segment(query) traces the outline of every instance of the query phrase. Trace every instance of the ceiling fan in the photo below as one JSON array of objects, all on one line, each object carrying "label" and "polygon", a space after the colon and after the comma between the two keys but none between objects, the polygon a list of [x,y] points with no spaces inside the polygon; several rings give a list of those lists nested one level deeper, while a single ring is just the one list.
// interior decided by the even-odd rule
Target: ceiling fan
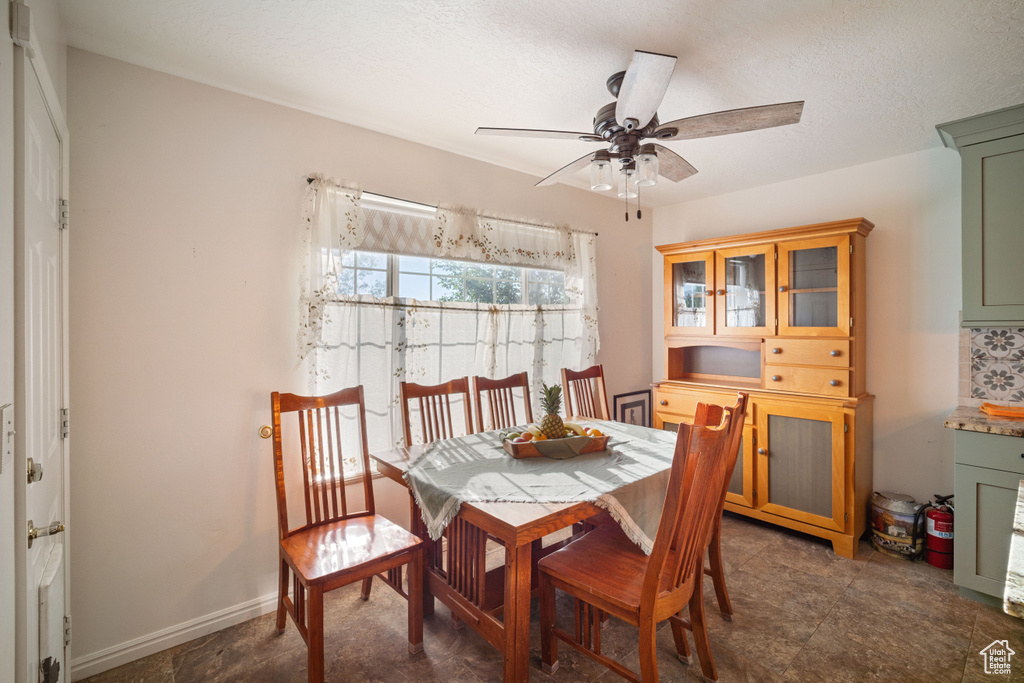
[{"label": "ceiling fan", "polygon": [[601,108],[595,116],[593,133],[529,129],[480,127],[475,132],[481,135],[569,139],[608,144],[608,148],[587,154],[559,169],[535,184],[539,186],[550,185],[589,165],[591,169],[591,189],[597,191],[612,190],[612,160],[620,162],[619,196],[629,199],[637,196],[636,187],[655,185],[659,176],[677,182],[696,174],[697,170],[681,156],[657,142],[641,142],[646,139],[665,141],[696,139],[799,123],[804,102],[799,101],[723,111],[674,120],[663,124],[659,122],[657,111],[666,93],[677,57],[636,50],[626,71],[616,73],[607,79],[607,88],[617,100]]}]

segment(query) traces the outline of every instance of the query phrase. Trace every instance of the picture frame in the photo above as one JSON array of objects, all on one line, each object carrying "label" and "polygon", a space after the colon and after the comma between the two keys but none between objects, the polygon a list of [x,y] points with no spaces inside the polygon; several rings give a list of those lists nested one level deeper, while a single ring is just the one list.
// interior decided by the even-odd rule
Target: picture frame
[{"label": "picture frame", "polygon": [[648,427],[652,427],[652,413],[651,409],[652,397],[652,390],[648,389],[615,395],[613,399],[613,413],[615,421],[631,424],[635,424]]}]

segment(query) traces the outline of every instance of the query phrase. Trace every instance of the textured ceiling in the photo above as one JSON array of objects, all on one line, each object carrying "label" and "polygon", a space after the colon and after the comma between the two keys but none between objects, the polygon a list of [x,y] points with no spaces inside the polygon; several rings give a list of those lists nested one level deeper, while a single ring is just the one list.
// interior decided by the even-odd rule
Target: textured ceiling
[{"label": "textured ceiling", "polygon": [[[591,131],[594,113],[612,100],[604,85],[608,76],[627,67],[634,48],[679,56],[659,117],[663,121],[727,109],[805,99],[801,124],[708,139],[665,143],[696,167],[700,173],[677,184],[664,181],[644,191],[642,204],[657,206],[803,176],[940,146],[935,124],[1024,102],[1024,0],[559,0],[415,0],[301,0],[59,0],[70,46],[283,104],[542,177],[597,147],[584,142],[474,136],[477,126],[540,128]],[[584,170],[567,181],[581,187],[588,181]]]}]

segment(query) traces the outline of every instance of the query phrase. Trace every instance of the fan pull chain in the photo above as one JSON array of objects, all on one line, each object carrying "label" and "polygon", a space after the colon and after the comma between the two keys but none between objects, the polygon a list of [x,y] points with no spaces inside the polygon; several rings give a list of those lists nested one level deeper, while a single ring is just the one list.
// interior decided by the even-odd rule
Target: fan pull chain
[{"label": "fan pull chain", "polygon": [[626,206],[625,215],[625,222],[629,222],[629,207],[628,196],[624,197],[624,198]]},{"label": "fan pull chain", "polygon": [[638,184],[636,189],[637,195],[637,219],[640,220],[642,219],[642,215],[640,205],[640,187]]}]

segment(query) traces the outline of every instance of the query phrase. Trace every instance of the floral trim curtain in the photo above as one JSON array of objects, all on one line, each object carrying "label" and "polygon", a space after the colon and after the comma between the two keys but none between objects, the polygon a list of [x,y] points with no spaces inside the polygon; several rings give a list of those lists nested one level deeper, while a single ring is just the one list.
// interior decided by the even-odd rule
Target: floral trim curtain
[{"label": "floral trim curtain", "polygon": [[[309,245],[308,272],[303,278],[300,353],[309,363],[311,393],[326,394],[348,386],[363,385],[367,410],[368,439],[371,450],[389,448],[404,443],[398,393],[401,380],[431,385],[462,376],[504,377],[527,369],[535,398],[542,382],[559,383],[561,367],[586,367],[595,363],[598,341],[594,235],[559,227],[538,226],[510,220],[482,217],[474,210],[441,206],[434,219],[421,215],[412,217],[375,207],[361,206],[358,189],[327,180],[311,183],[305,200],[303,216]],[[555,305],[502,305],[429,301],[362,295],[348,296],[337,294],[340,250],[360,249],[564,271],[568,303]]]}]

